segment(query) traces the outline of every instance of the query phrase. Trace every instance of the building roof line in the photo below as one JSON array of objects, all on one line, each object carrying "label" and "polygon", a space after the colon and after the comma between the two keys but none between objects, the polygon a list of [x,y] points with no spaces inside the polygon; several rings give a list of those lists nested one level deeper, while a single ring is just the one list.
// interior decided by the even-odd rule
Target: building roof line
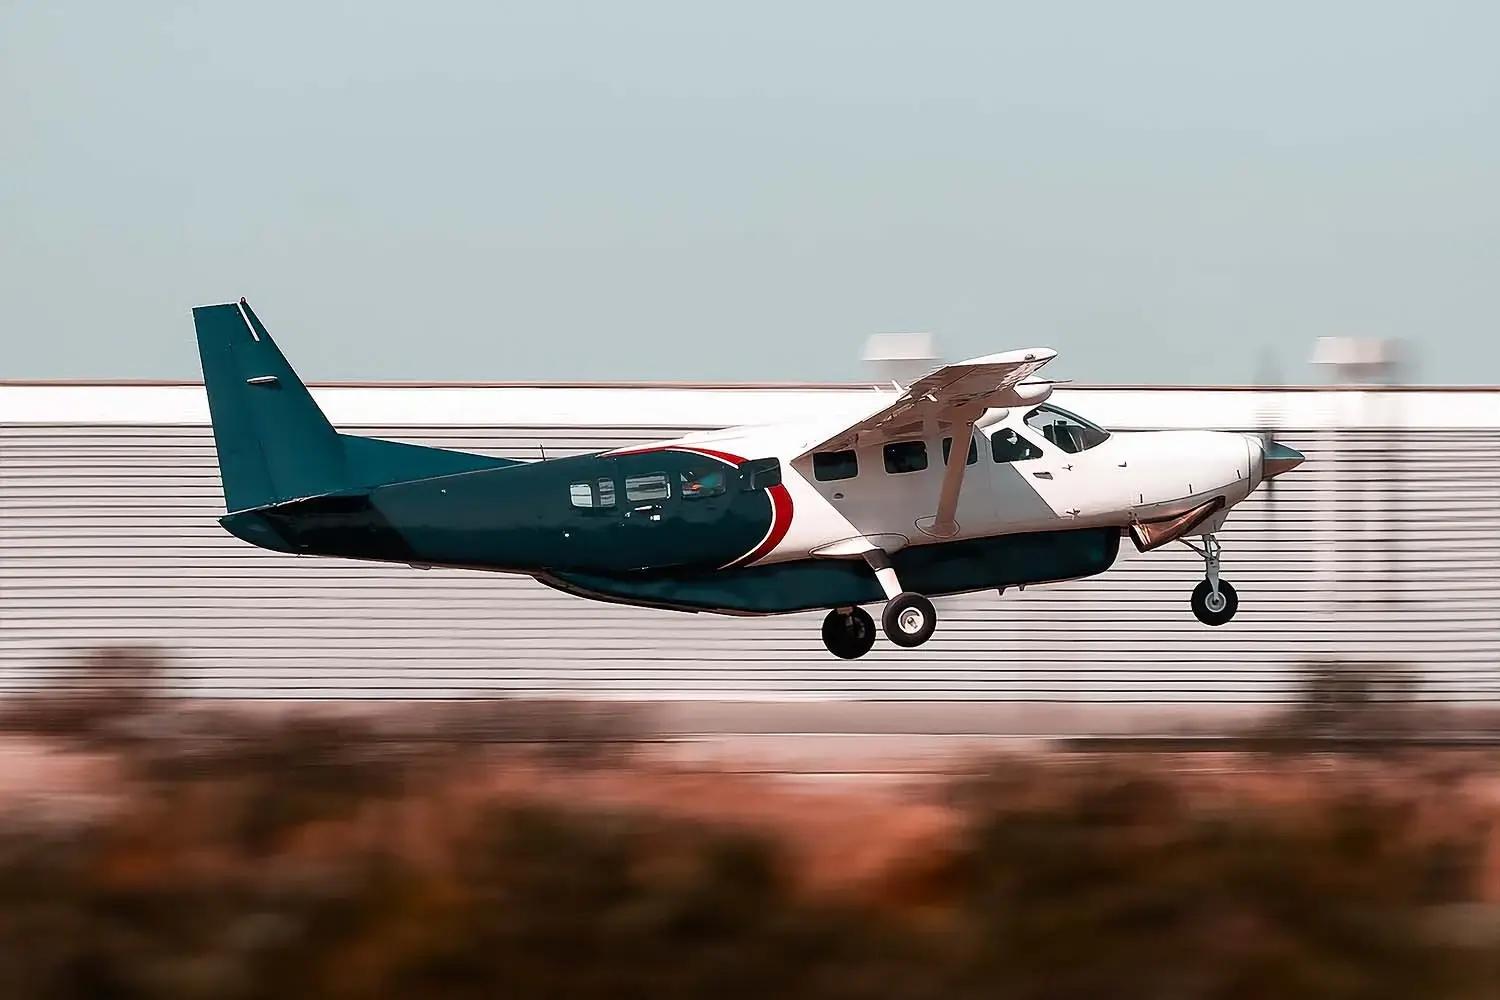
[{"label": "building roof line", "polygon": [[[334,380],[307,382],[309,388],[399,389],[607,389],[747,391],[764,390],[797,391],[852,391],[889,388],[870,382],[700,382],[660,381],[452,381]],[[1469,385],[1300,384],[1292,385],[1239,384],[1216,385],[1207,384],[1082,383],[1069,382],[1066,389],[1090,391],[1289,392],[1500,393],[1500,385],[1473,384]],[[0,387],[194,388],[203,386],[200,380],[110,379],[0,379]]]}]

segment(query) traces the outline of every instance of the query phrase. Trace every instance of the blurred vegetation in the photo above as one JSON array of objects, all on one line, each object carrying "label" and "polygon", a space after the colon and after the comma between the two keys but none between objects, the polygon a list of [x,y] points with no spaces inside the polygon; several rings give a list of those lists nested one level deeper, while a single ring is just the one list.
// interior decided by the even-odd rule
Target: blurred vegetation
[{"label": "blurred vegetation", "polygon": [[1496,997],[1500,977],[1495,937],[1454,932],[1454,915],[1475,912],[1489,831],[1461,810],[1454,783],[1384,792],[1378,783],[1309,776],[1293,797],[1193,793],[1167,771],[1108,756],[1069,766],[1003,761],[952,791],[967,820],[953,848],[923,870],[924,885],[894,887],[886,901],[808,894],[776,835],[596,805],[539,805],[475,786],[472,778],[559,733],[573,748],[551,768],[628,769],[616,748],[631,727],[590,722],[560,706],[468,708],[459,726],[442,709],[409,708],[397,722],[328,713],[207,710],[155,696],[151,661],[105,655],[87,665],[66,694],[11,703],[0,722],[10,733],[100,761],[99,796],[68,808],[40,808],[29,798],[0,799],[0,997],[611,997],[1051,998]]},{"label": "blurred vegetation", "polygon": [[1297,698],[1279,724],[1280,735],[1313,739],[1367,740],[1377,748],[1382,741],[1417,738],[1446,731],[1442,714],[1416,701],[1417,683],[1409,668],[1400,664],[1318,660],[1303,664]]}]

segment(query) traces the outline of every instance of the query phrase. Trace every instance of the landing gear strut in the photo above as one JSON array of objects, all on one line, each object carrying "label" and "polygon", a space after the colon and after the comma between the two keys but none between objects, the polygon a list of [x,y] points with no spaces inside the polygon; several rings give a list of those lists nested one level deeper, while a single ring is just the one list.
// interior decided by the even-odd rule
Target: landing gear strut
[{"label": "landing gear strut", "polygon": [[1238,607],[1237,591],[1228,581],[1220,579],[1220,557],[1221,547],[1212,533],[1201,536],[1204,544],[1200,547],[1185,539],[1180,541],[1202,557],[1205,563],[1205,578],[1194,590],[1191,599],[1192,612],[1200,622],[1212,626],[1222,625],[1233,619]]},{"label": "landing gear strut", "polygon": [[876,634],[874,622],[870,615],[858,606],[847,609],[836,609],[829,612],[822,625],[822,637],[826,647],[836,656],[846,659],[860,658],[872,648]]},{"label": "landing gear strut", "polygon": [[887,554],[879,549],[864,554],[887,598],[887,603],[882,615],[882,627],[889,639],[898,646],[913,648],[926,642],[932,635],[936,626],[936,613],[932,602],[921,594],[904,591]]}]

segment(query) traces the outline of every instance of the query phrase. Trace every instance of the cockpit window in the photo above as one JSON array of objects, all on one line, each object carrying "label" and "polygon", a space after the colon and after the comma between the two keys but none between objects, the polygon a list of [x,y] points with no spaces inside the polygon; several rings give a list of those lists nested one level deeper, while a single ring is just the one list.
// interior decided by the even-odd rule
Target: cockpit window
[{"label": "cockpit window", "polygon": [[997,464],[1006,464],[1040,458],[1042,454],[1041,449],[1009,427],[999,427],[991,435],[992,459]]},{"label": "cockpit window", "polygon": [[1072,413],[1050,405],[1043,405],[1030,412],[1025,419],[1027,426],[1039,431],[1046,439],[1064,452],[1077,453],[1095,447],[1109,438],[1109,432]]}]

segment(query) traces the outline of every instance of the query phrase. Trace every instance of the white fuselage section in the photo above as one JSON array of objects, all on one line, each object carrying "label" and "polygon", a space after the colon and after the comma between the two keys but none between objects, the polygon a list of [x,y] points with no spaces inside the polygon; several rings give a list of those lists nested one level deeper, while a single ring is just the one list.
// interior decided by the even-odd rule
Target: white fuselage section
[{"label": "white fuselage section", "polygon": [[[757,561],[766,563],[820,556],[854,558],[873,546],[891,552],[907,546],[1016,533],[1105,526],[1120,527],[1172,517],[1221,496],[1226,510],[1246,498],[1261,480],[1263,448],[1259,437],[1237,433],[1204,431],[1118,432],[1081,447],[1074,441],[1065,447],[1026,419],[1036,410],[991,411],[973,430],[974,462],[966,465],[956,507],[956,529],[943,534],[933,528],[945,475],[944,440],[954,433],[947,427],[853,446],[855,474],[844,455],[839,478],[830,478],[805,451],[807,441],[821,440],[826,428],[788,425],[733,429],[683,438],[685,444],[724,448],[749,457],[779,457],[793,508],[792,522],[779,544]],[[925,467],[896,471],[914,465],[912,441],[925,445]],[[890,463],[887,447],[906,442],[906,462]],[[1222,522],[1222,513],[1201,530],[1210,532]]]}]

